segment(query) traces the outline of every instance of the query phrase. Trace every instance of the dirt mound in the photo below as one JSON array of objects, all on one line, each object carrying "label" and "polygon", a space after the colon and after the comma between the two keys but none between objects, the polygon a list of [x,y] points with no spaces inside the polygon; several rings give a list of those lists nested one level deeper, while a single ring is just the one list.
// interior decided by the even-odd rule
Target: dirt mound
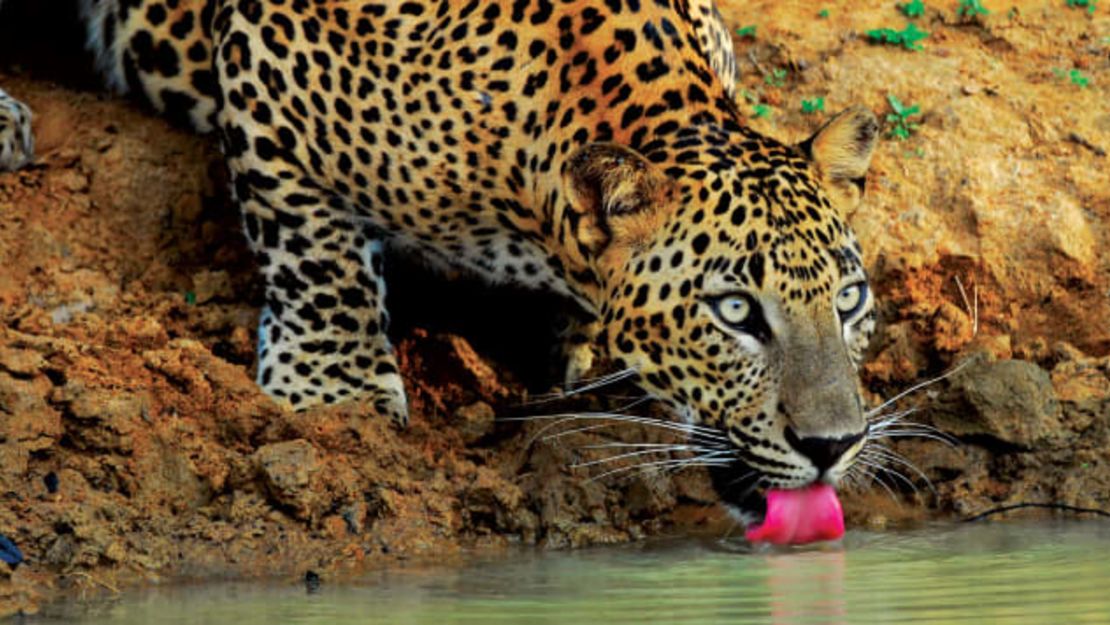
[{"label": "dirt mound", "polygon": [[[39,158],[30,169],[0,176],[0,482],[0,532],[20,548],[26,563],[14,569],[0,562],[0,614],[32,609],[44,597],[68,588],[107,591],[125,582],[171,575],[298,574],[310,568],[333,576],[382,561],[522,543],[557,547],[630,540],[675,527],[728,530],[700,471],[595,478],[622,463],[572,468],[613,455],[613,442],[669,440],[659,429],[625,426],[544,438],[577,424],[507,419],[566,407],[529,404],[527,365],[496,349],[530,328],[470,334],[431,314],[399,330],[398,345],[413,408],[412,427],[401,433],[353,405],[289,415],[260,394],[251,381],[259,287],[225,192],[222,167],[210,141],[180,132],[123,102],[20,75],[0,75],[0,84],[35,108]],[[885,475],[846,497],[850,524],[876,526],[929,514],[962,515],[1017,501],[1052,501],[1096,507],[1110,504],[1110,255],[1110,188],[1106,186],[1105,150],[1110,148],[1110,22],[1101,9],[1094,14],[1030,1],[974,19],[958,19],[950,8],[931,9],[915,23],[930,33],[921,52],[869,43],[867,30],[905,27],[906,19],[887,3],[831,5],[826,13],[768,2],[725,2],[721,9],[732,26],[756,25],[756,36],[736,38],[745,83],[742,105],[757,129],[791,141],[807,137],[828,115],[802,108],[834,111],[856,102],[892,115],[889,94],[922,113],[906,117],[908,139],[886,141],[879,147],[863,207],[851,219],[862,241],[885,321],[864,379],[875,403],[976,353],[975,361],[951,378],[898,405],[922,407],[915,420],[934,424],[961,440],[958,446],[897,438],[891,443],[932,481],[893,461],[906,478]],[[478,306],[507,300],[483,293]]]}]

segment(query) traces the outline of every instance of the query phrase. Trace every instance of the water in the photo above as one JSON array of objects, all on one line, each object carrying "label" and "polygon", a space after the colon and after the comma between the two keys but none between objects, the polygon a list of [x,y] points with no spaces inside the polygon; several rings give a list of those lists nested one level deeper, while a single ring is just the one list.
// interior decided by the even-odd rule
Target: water
[{"label": "water", "polygon": [[324,584],[317,593],[307,594],[303,586],[236,583],[135,591],[110,604],[68,606],[47,621],[79,625],[241,625],[452,624],[719,623],[1008,623],[1110,623],[1110,522],[1060,523],[987,523],[933,528],[906,533],[849,532],[841,546],[802,550],[752,552],[718,542],[685,539],[634,546],[551,553],[531,552],[449,568],[400,568],[379,572],[351,584]]}]

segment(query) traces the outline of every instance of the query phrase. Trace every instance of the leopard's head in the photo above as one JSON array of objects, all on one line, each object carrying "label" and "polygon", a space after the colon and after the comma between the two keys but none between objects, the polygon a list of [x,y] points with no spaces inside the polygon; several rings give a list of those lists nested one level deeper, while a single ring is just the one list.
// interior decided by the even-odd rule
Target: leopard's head
[{"label": "leopard's head", "polygon": [[758,515],[761,504],[758,487],[794,489],[816,482],[837,483],[862,449],[868,427],[856,371],[875,324],[874,306],[858,244],[845,218],[859,203],[879,127],[873,114],[856,107],[835,117],[807,141],[788,147],[741,128],[695,127],[654,148],[638,150],[612,145],[584,146],[567,169],[567,184],[576,207],[597,217],[581,238],[599,249],[601,340],[615,363],[635,370],[640,388],[665,403],[691,426],[692,436],[710,450],[715,484],[725,503]]}]

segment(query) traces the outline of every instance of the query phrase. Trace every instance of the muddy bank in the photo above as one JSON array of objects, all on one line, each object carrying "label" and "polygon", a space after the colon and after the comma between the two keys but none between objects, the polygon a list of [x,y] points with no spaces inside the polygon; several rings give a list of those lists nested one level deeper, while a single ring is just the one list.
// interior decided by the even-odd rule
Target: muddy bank
[{"label": "muddy bank", "polygon": [[[31,169],[0,176],[0,485],[0,529],[26,556],[18,569],[0,563],[0,615],[25,610],[60,591],[108,592],[126,583],[191,575],[303,575],[309,568],[327,577],[396,560],[518,544],[564,547],[629,540],[670,531],[727,531],[700,471],[598,477],[621,463],[572,468],[613,454],[607,442],[663,440],[661,431],[623,426],[547,439],[552,421],[520,422],[511,418],[594,405],[534,403],[547,370],[551,302],[474,292],[416,273],[396,292],[397,342],[413,408],[412,426],[401,433],[356,405],[286,414],[258,392],[251,380],[259,287],[224,190],[223,171],[211,142],[170,128],[127,103],[61,85],[12,67],[0,74],[0,84],[35,108],[39,158]],[[721,8],[733,27],[756,26],[756,36],[736,38],[745,87],[742,106],[758,129],[792,141],[809,135],[828,113],[805,113],[800,102],[820,99],[829,113],[858,101],[887,115],[890,94],[922,111],[908,139],[880,145],[862,207],[851,219],[863,243],[885,322],[863,377],[875,403],[972,357],[955,376],[898,404],[961,441],[957,446],[899,439],[892,444],[930,479],[935,493],[911,469],[846,494],[851,525],[880,527],[932,516],[954,518],[1007,502],[1047,501],[1106,508],[1110,497],[1110,256],[1110,193],[1103,168],[1110,143],[1110,28],[1108,17],[1046,3],[1025,3],[973,20],[956,19],[952,8],[931,9],[915,23],[930,34],[920,52],[868,43],[868,29],[905,26],[906,19],[889,4],[829,3],[827,18],[810,8],[767,2],[729,2]],[[536,322],[481,322],[487,311],[526,302]],[[445,316],[429,292],[474,302]],[[1073,83],[1073,68],[1089,83]]]}]

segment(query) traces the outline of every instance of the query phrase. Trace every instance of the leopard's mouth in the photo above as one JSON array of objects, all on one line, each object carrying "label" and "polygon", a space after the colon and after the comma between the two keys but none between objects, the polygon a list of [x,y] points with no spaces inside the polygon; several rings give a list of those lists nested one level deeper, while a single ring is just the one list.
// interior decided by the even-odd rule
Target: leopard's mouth
[{"label": "leopard's mouth", "polygon": [[844,533],[843,511],[834,487],[828,483],[818,482],[787,488],[773,486],[768,478],[741,461],[711,469],[712,481],[723,503],[746,527],[745,537],[752,542],[766,542],[783,545],[799,545],[813,542],[839,539]]},{"label": "leopard's mouth", "polygon": [[759,471],[738,459],[727,465],[710,467],[710,474],[713,486],[722,502],[732,515],[748,527],[760,524],[764,521],[767,509],[766,488],[766,477]]}]

